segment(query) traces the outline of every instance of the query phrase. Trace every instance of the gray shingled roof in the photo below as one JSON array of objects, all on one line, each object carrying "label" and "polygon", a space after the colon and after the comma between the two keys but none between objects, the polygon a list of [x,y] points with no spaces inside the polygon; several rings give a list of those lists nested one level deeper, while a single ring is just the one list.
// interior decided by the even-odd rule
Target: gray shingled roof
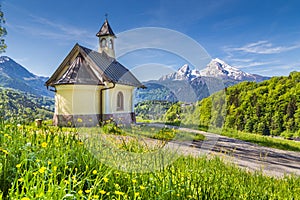
[{"label": "gray shingled roof", "polygon": [[[113,58],[109,57],[106,53],[102,52],[102,53],[97,52],[85,47],[76,44],[64,61],[54,73],[47,81],[45,85],[48,86],[53,86],[61,84],[103,84],[104,80],[109,82],[143,88],[145,87],[129,70]],[[70,61],[73,54],[76,58],[66,70],[65,68],[66,64]],[[65,70],[63,74],[60,75],[63,70]]]},{"label": "gray shingled roof", "polygon": [[109,24],[107,19],[106,19],[99,31],[96,35],[97,37],[110,35],[115,37],[115,35],[112,29]]},{"label": "gray shingled roof", "polygon": [[130,71],[116,60],[108,56],[104,52],[102,53],[97,52],[87,48],[80,46],[84,51],[93,61],[107,77],[112,82],[121,84],[134,86],[137,87],[144,87]]},{"label": "gray shingled roof", "polygon": [[90,67],[83,59],[81,55],[79,54],[75,59],[67,70],[61,77],[61,78],[57,80],[54,84],[56,85],[63,84],[93,84],[98,85],[103,84],[99,79],[93,72]]}]

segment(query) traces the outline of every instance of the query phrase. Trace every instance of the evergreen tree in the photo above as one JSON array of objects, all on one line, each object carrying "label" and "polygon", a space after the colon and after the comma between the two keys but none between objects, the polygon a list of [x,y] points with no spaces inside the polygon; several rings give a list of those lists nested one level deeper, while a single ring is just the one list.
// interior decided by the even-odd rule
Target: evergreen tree
[{"label": "evergreen tree", "polygon": [[3,27],[4,22],[5,24],[4,13],[2,12],[1,5],[0,3],[0,53],[5,52],[6,47],[7,47],[5,43],[4,37],[7,33],[6,29],[7,28]]}]

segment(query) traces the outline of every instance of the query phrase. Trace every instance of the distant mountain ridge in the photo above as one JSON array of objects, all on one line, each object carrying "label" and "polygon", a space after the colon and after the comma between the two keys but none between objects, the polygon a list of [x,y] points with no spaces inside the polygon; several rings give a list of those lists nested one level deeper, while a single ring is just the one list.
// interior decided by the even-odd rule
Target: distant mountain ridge
[{"label": "distant mountain ridge", "polygon": [[48,91],[44,85],[45,81],[49,78],[35,75],[19,64],[12,59],[6,56],[1,56],[0,59],[0,86],[20,90],[18,91],[26,92],[40,96],[45,96],[52,97],[54,96],[53,92]]},{"label": "distant mountain ridge", "polygon": [[228,81],[228,80],[241,82],[244,81],[251,81],[260,82],[269,79],[269,77],[264,77],[259,75],[247,73],[240,70],[231,66],[222,60],[218,58],[214,58],[216,59],[212,59],[210,63],[204,69],[200,71],[196,69],[191,70],[188,64],[183,65],[182,67],[178,69],[178,71],[161,77],[159,80],[161,81],[168,80],[185,80],[192,81],[198,78],[203,77],[210,77],[222,79],[224,81]]},{"label": "distant mountain ridge", "polygon": [[255,74],[253,74],[247,73],[239,69],[233,67],[228,64],[222,60],[218,58],[215,58],[208,64],[206,68],[200,71],[200,76],[213,77],[220,78],[224,80],[246,81],[252,81],[259,82],[270,79],[270,77],[266,77]]},{"label": "distant mountain ridge", "polygon": [[[156,100],[169,101],[176,102],[174,101],[194,102],[202,99],[209,96],[212,91],[211,86],[216,85],[220,89],[231,86],[244,81],[248,81],[259,82],[270,79],[269,77],[264,77],[259,75],[247,73],[240,70],[231,66],[220,59],[215,58],[202,70],[192,69],[186,64],[184,65],[175,72],[163,76],[159,79],[149,81],[142,83],[148,88],[144,90],[137,90],[135,94],[136,102],[140,102],[146,100]],[[206,84],[209,83],[210,85]]]},{"label": "distant mountain ridge", "polygon": [[192,81],[197,78],[200,77],[200,72],[197,70],[191,70],[188,64],[185,64],[175,72],[171,73],[167,75],[162,76],[159,80],[159,81],[172,80],[183,80]]}]

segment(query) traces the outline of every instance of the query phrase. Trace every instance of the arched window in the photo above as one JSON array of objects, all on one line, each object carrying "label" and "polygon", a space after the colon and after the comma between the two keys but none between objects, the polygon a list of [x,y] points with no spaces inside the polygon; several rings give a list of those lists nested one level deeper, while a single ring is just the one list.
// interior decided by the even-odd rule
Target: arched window
[{"label": "arched window", "polygon": [[114,40],[110,39],[108,45],[109,48],[112,49],[113,49],[113,41]]},{"label": "arched window", "polygon": [[107,46],[107,42],[105,38],[101,39],[100,45],[102,49],[103,48]]},{"label": "arched window", "polygon": [[117,111],[125,110],[124,109],[124,97],[122,92],[118,92],[117,97]]}]

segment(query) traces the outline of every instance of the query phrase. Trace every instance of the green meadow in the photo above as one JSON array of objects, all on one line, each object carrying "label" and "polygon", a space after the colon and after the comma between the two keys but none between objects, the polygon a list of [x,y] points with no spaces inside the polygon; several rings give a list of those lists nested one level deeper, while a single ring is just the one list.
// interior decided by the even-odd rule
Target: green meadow
[{"label": "green meadow", "polygon": [[[105,161],[100,160],[86,148],[85,141],[81,139],[77,129],[46,126],[39,128],[34,126],[0,123],[0,199],[19,199],[23,200],[36,199],[136,199],[300,199],[300,178],[295,176],[288,176],[279,178],[264,176],[259,172],[251,173],[241,169],[234,165],[226,164],[217,158],[209,159],[205,157],[197,158],[178,155],[175,160],[162,168],[144,173],[128,172],[112,167]],[[125,140],[112,148],[143,154],[153,150],[138,143],[138,140]],[[123,129],[129,135],[134,131],[145,132],[146,136],[150,130],[155,135],[161,135],[160,131],[166,131],[178,133],[176,131],[145,127],[141,126],[133,130]],[[109,135],[122,135],[116,127],[112,126],[100,129],[98,134]]]}]

